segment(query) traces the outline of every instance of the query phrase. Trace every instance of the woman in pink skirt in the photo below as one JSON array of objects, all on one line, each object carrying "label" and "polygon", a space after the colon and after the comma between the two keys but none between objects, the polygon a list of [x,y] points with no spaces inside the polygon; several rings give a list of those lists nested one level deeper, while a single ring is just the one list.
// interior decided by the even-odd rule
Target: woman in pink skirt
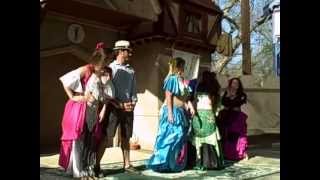
[{"label": "woman in pink skirt", "polygon": [[246,95],[243,91],[243,87],[241,82],[239,78],[232,78],[229,82],[227,89],[222,98],[222,104],[225,108],[219,113],[218,122],[218,126],[221,133],[223,150],[225,159],[230,160],[241,160],[245,158],[248,158],[247,153],[247,148],[248,144],[247,137],[247,122],[246,124],[247,115],[241,111],[241,106],[246,103],[247,99]]},{"label": "woman in pink skirt", "polygon": [[86,121],[87,117],[88,104],[95,101],[94,97],[89,93],[85,93],[87,84],[88,81],[93,74],[98,76],[102,74],[104,66],[106,65],[106,59],[111,58],[106,53],[103,43],[98,43],[97,46],[90,59],[90,64],[81,67],[66,74],[60,78],[66,93],[70,99],[66,103],[62,121],[62,131],[59,164],[65,170],[73,175],[73,177],[88,177],[93,175],[92,167],[87,164],[95,164],[95,154],[90,152],[95,151],[96,146],[93,140],[99,138],[99,123],[96,123],[92,131],[88,133],[88,125]]}]

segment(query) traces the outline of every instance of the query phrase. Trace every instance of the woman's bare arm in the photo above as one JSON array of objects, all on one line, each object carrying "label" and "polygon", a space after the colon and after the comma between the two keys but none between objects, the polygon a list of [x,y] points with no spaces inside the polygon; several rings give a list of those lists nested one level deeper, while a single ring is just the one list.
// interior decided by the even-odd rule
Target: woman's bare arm
[{"label": "woman's bare arm", "polygon": [[[66,93],[69,99],[75,101],[86,101],[87,97],[85,96],[79,95],[75,95],[75,93],[70,88],[63,86]],[[80,72],[80,77],[81,79],[84,75],[86,71],[86,67],[84,66],[78,68]]]},{"label": "woman's bare arm", "polygon": [[195,110],[193,105],[191,101],[189,101],[191,100],[187,101],[187,105],[190,112],[193,117],[195,114]]},{"label": "woman's bare arm", "polygon": [[99,120],[100,124],[104,119],[106,110],[106,104],[104,104],[99,114]]},{"label": "woman's bare arm", "polygon": [[165,97],[167,105],[168,111],[168,119],[170,123],[173,123],[174,119],[173,118],[173,96],[171,92],[167,91],[165,93]]}]

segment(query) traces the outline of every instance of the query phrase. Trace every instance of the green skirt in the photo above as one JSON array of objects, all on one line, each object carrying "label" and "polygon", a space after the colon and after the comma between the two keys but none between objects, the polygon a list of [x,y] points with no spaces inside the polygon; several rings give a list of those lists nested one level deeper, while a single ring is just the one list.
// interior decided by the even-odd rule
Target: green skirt
[{"label": "green skirt", "polygon": [[215,116],[212,110],[198,110],[197,114],[194,116],[192,121],[193,135],[191,139],[192,145],[196,148],[197,154],[197,159],[205,159],[202,154],[201,147],[204,145],[212,145],[216,154],[217,159],[213,160],[218,162],[218,164],[223,164],[223,159],[222,152],[220,144],[220,139],[221,139],[219,131],[215,121]]}]

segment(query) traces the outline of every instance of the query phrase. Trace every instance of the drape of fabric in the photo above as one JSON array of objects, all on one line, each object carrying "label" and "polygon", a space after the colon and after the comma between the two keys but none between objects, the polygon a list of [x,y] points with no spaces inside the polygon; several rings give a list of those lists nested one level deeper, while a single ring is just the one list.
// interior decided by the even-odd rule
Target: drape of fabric
[{"label": "drape of fabric", "polygon": [[92,131],[90,132],[85,123],[84,132],[79,139],[72,141],[72,146],[69,163],[67,170],[67,174],[68,173],[72,174],[74,178],[76,178],[88,176],[94,176],[94,166],[96,163],[97,140],[95,135],[96,131]]},{"label": "drape of fabric", "polygon": [[[107,98],[114,98],[114,95],[115,91],[111,80],[107,81],[104,85],[101,81],[95,74],[92,74],[87,83],[85,93],[89,93],[95,98],[95,102],[87,102],[86,115],[86,121],[88,128],[88,129],[91,133],[93,130],[97,132],[95,134],[97,137],[99,141],[99,139],[102,131],[101,128],[102,124],[97,124],[97,121],[99,118],[98,114],[102,108],[103,104]],[[94,126],[99,126],[97,127]]]},{"label": "drape of fabric", "polygon": [[[174,122],[170,123],[168,120],[168,110],[167,105],[163,105],[160,111],[160,118],[157,136],[154,148],[154,152],[151,157],[146,163],[147,167],[155,171],[162,172],[178,172],[184,169],[186,165],[187,159],[187,147],[186,140],[188,128],[188,122],[185,114],[185,110],[181,107],[173,106],[173,116]],[[171,92],[175,96],[188,96],[189,90],[179,79],[178,75],[171,75],[166,78],[163,90]]]},{"label": "drape of fabric", "polygon": [[198,165],[202,166],[209,169],[219,169],[223,167],[223,157],[220,142],[221,139],[218,127],[217,128],[216,122],[215,111],[213,111],[210,99],[208,93],[200,92],[196,92],[197,112],[192,121],[192,131],[193,136],[191,136],[191,141],[196,150],[196,158],[198,161]]},{"label": "drape of fabric", "polygon": [[221,111],[220,110],[218,124],[222,137],[222,143],[224,155],[226,159],[231,160],[241,160],[247,156],[248,137],[247,139],[247,125],[246,121],[248,117],[244,112],[234,110],[235,107],[240,109],[241,105],[245,104],[247,100],[246,94],[244,93],[237,94],[237,96],[233,98],[227,97],[227,93],[225,92],[222,99],[222,105],[226,108]]},{"label": "drape of fabric", "polygon": [[[61,146],[60,150],[59,165],[66,169],[68,168],[72,147],[73,141],[79,139],[83,131],[85,121],[86,111],[86,102],[76,102],[69,99],[66,104],[65,107],[61,125],[62,127]],[[87,82],[91,75],[93,70],[93,65],[87,65],[86,68],[87,68],[86,72],[82,78],[80,76],[80,72],[77,70],[72,71],[61,77],[60,79],[64,86],[71,88],[75,92],[83,93],[84,91],[83,87],[85,87]]]},{"label": "drape of fabric", "polygon": [[226,110],[222,110],[219,114],[219,122],[218,124],[221,131],[222,139],[222,143],[224,155],[226,159],[231,160],[240,160],[244,158],[247,154],[248,141],[247,138],[247,122],[246,124],[247,115],[244,113],[240,111]]}]

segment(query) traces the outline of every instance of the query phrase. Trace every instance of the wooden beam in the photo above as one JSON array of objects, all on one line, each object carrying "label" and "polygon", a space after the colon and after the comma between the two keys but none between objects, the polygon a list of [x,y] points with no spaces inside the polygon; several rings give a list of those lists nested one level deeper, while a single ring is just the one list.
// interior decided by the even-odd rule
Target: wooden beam
[{"label": "wooden beam", "polygon": [[249,0],[241,0],[241,30],[242,50],[243,55],[242,62],[242,70],[244,75],[250,75],[251,73],[251,57],[250,38],[250,11]]},{"label": "wooden beam", "polygon": [[40,1],[40,25],[41,25],[47,13],[47,6],[46,8],[47,4],[47,0],[42,0],[44,1]]},{"label": "wooden beam", "polygon": [[72,23],[77,22],[77,23],[85,25],[91,27],[99,29],[108,30],[106,31],[120,32],[124,33],[127,32],[123,30],[111,25],[102,23],[100,22],[95,21],[82,18],[76,17],[69,15],[64,14],[52,11],[48,11],[46,17],[49,17],[58,20]]},{"label": "wooden beam", "polygon": [[151,21],[147,19],[130,14],[126,14],[122,12],[109,9],[106,9],[106,7],[101,7],[93,4],[88,1],[81,0],[69,0],[65,1],[61,0],[56,0],[54,1],[50,1],[48,8],[49,11],[53,11],[59,13],[64,14],[75,17],[89,20],[111,25],[123,30],[131,25],[134,25],[142,22]]},{"label": "wooden beam", "polygon": [[[176,25],[173,15],[174,16],[171,11],[169,7],[169,3],[166,3],[164,8],[165,8],[164,10],[168,11],[168,15],[173,27],[174,27],[175,34],[178,34],[178,27],[176,26],[179,26],[179,19],[178,17],[178,21]],[[181,11],[181,6],[180,9],[179,11]]]},{"label": "wooden beam", "polygon": [[73,45],[68,45],[70,46],[57,47],[48,49],[44,49],[40,50],[40,59],[57,55],[64,54],[72,54],[80,59],[84,60],[85,62],[90,63],[89,60],[89,58],[91,54],[85,49],[81,47]]},{"label": "wooden beam", "polygon": [[[220,15],[218,15],[217,18],[214,23],[211,30],[210,31],[208,37],[206,39],[207,41],[205,42],[209,43],[215,34],[217,33],[221,33],[221,20],[222,20]],[[220,32],[219,31],[220,29]]]}]

